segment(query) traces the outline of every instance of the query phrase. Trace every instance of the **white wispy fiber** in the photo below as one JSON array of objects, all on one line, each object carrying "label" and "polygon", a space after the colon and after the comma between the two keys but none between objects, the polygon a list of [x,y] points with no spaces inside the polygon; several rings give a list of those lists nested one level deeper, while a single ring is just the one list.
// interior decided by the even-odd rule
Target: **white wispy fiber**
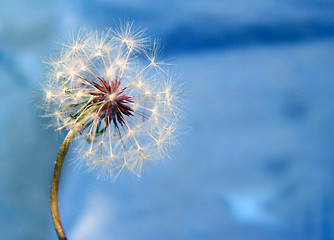
[{"label": "white wispy fiber", "polygon": [[168,154],[170,146],[175,144],[175,134],[180,114],[178,105],[179,99],[180,85],[175,85],[176,79],[169,74],[168,64],[156,60],[157,46],[156,41],[144,36],[143,31],[134,28],[132,23],[127,23],[117,30],[109,29],[103,32],[92,32],[82,29],[73,33],[68,41],[62,45],[60,53],[48,62],[50,66],[47,83],[44,87],[46,116],[52,117],[54,124],[58,130],[65,129],[69,130],[82,126],[80,131],[76,138],[79,142],[77,149],[80,162],[87,166],[89,171],[96,170],[98,176],[117,176],[124,169],[128,169],[139,177],[145,161],[161,159]]}]

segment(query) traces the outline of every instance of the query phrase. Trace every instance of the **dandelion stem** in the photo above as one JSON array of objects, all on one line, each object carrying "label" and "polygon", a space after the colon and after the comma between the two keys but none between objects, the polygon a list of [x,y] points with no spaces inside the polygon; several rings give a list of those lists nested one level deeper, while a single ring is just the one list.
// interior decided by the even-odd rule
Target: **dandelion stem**
[{"label": "dandelion stem", "polygon": [[65,157],[69,147],[75,136],[79,130],[80,129],[74,129],[69,131],[61,146],[56,160],[51,186],[50,199],[50,203],[51,211],[55,229],[57,233],[59,240],[65,240],[67,239],[62,226],[58,208],[58,189],[61,171],[61,170],[63,163]]}]

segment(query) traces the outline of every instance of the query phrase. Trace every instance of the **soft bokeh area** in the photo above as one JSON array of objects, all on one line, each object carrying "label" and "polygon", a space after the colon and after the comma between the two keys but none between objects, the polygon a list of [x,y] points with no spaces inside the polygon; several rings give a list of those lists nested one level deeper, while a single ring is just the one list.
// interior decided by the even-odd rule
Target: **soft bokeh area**
[{"label": "soft bokeh area", "polygon": [[71,150],[67,156],[60,185],[60,212],[69,240],[149,239],[174,240],[200,240],[204,239],[245,240],[269,239],[274,240],[321,240],[334,239],[334,58],[334,2],[330,0],[260,0],[134,1],[130,0],[68,1],[33,1],[1,0],[0,5],[0,194],[0,239],[12,239],[57,240],[52,224],[48,201],[48,197],[55,156],[64,137],[45,127],[49,120],[40,117],[41,111],[37,107],[41,93],[39,87],[47,70],[44,62],[73,29],[84,26],[90,29],[103,30],[107,27],[115,27],[120,20],[130,19],[155,37],[159,37],[164,48],[161,57],[176,65],[175,72],[181,73],[185,91],[183,108],[186,115],[183,132],[179,138],[180,145],[164,163],[146,164],[140,180],[127,172],[114,182],[97,180],[94,174],[88,174],[70,162],[75,157]]}]

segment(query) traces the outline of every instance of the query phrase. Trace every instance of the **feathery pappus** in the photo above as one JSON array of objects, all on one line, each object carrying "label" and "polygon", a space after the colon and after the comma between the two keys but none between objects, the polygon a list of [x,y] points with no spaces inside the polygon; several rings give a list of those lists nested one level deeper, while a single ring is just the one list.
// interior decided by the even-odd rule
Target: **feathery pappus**
[{"label": "feathery pappus", "polygon": [[134,29],[133,24],[127,22],[123,27],[117,30],[109,29],[103,32],[92,32],[82,29],[73,34],[68,42],[62,45],[62,49],[58,55],[49,62],[50,67],[47,84],[44,88],[44,96],[46,115],[52,118],[58,130],[64,129],[69,130],[81,127],[76,137],[79,143],[77,149],[78,153],[78,159],[88,167],[88,171],[95,170],[99,176],[117,176],[124,169],[128,169],[140,177],[143,161],[161,159],[168,154],[169,147],[174,144],[175,133],[180,113],[178,103],[181,87],[175,84],[174,78],[169,75],[168,64],[156,61],[156,54],[158,50],[156,43],[145,36],[142,31]]}]

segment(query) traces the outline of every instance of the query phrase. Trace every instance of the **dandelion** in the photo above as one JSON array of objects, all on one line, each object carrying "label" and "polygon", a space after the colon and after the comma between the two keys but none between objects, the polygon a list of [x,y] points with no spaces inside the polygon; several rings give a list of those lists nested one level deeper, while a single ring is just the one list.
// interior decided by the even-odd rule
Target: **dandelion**
[{"label": "dandelion", "polygon": [[173,80],[165,69],[166,63],[156,61],[157,46],[155,41],[151,42],[140,30],[135,30],[131,23],[127,23],[124,27],[118,30],[108,30],[102,33],[81,30],[71,36],[68,42],[63,45],[59,56],[50,61],[50,70],[44,92],[46,115],[51,117],[57,130],[69,130],[58,154],[52,183],[50,200],[53,218],[59,239],[66,239],[60,220],[57,204],[57,194],[61,168],[64,159],[71,142],[76,138],[79,143],[76,149],[80,162],[87,167],[89,171],[95,171],[99,177],[117,177],[125,168],[139,177],[145,161],[161,159],[168,154],[169,146],[174,144],[174,139],[177,121],[181,110],[177,107],[179,88],[173,85]]}]

